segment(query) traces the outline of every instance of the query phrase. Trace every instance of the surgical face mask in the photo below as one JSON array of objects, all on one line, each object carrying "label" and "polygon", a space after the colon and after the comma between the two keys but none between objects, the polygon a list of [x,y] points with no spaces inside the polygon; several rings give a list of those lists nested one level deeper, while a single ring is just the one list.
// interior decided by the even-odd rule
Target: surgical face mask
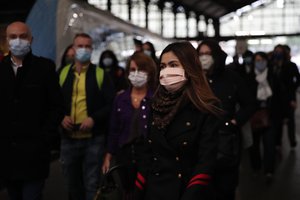
[{"label": "surgical face mask", "polygon": [[210,55],[201,55],[199,58],[203,69],[205,70],[209,70],[213,64],[214,62],[213,57]]},{"label": "surgical face mask", "polygon": [[146,53],[146,55],[151,57],[151,51],[149,50],[145,50],[143,51],[145,55]]},{"label": "surgical face mask", "polygon": [[146,72],[135,70],[137,71],[134,71],[130,72],[128,78],[133,86],[139,88],[143,86],[147,83],[148,79],[148,76]]},{"label": "surgical face mask", "polygon": [[91,57],[91,53],[92,53],[90,49],[84,48],[80,48],[76,49],[76,52],[75,57],[79,62],[84,63],[89,62]]},{"label": "surgical face mask", "polygon": [[267,62],[263,60],[261,61],[256,61],[255,64],[255,69],[259,71],[259,72],[263,72],[267,67]]},{"label": "surgical face mask", "polygon": [[11,54],[17,57],[23,57],[29,53],[30,51],[30,42],[27,40],[22,39],[18,38],[14,39],[9,40],[9,48],[11,52]]},{"label": "surgical face mask", "polygon": [[172,68],[168,67],[163,69],[160,71],[160,80],[159,78],[160,83],[164,88],[170,92],[174,92],[179,89],[184,85],[186,81],[185,72],[183,68]]},{"label": "surgical face mask", "polygon": [[113,63],[113,59],[111,58],[107,58],[109,57],[103,59],[103,61],[104,66],[108,67],[106,66],[111,66]]}]

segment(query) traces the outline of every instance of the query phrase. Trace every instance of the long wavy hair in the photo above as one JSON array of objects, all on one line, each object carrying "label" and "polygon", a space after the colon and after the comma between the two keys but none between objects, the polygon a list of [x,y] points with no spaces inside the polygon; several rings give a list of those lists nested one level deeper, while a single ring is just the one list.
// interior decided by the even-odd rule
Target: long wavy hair
[{"label": "long wavy hair", "polygon": [[[221,113],[221,109],[217,107],[220,101],[218,99],[213,93],[209,86],[206,78],[203,72],[202,68],[197,51],[192,45],[191,43],[187,42],[176,42],[168,45],[162,52],[159,61],[161,62],[162,57],[165,53],[172,52],[178,58],[184,69],[186,77],[188,80],[185,86],[183,95],[184,95],[194,104],[196,108],[202,111],[212,113],[217,115]],[[160,84],[159,87],[163,87]]]}]

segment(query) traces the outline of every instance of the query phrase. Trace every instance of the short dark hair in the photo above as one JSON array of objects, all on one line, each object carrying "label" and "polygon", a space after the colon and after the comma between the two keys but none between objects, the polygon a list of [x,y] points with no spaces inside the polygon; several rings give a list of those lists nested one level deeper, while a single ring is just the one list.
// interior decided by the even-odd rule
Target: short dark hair
[{"label": "short dark hair", "polygon": [[86,33],[78,33],[74,36],[73,43],[75,39],[79,37],[81,37],[88,38],[92,40],[91,36]]}]

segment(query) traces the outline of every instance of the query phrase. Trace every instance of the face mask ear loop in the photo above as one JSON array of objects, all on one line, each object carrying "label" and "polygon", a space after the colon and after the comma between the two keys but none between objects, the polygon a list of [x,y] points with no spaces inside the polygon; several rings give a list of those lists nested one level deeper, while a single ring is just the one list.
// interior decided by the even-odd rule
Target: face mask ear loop
[{"label": "face mask ear loop", "polygon": [[185,72],[184,70],[182,73],[183,80],[185,80],[186,79]]}]

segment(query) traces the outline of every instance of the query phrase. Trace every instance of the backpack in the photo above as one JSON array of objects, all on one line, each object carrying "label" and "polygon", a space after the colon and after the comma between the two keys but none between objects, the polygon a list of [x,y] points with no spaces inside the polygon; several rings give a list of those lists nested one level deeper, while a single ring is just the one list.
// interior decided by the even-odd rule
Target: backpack
[{"label": "backpack", "polygon": [[[71,64],[70,64],[66,66],[65,66],[61,71],[59,75],[59,83],[61,87],[62,87],[65,81],[69,71],[71,67]],[[99,89],[101,89],[104,77],[104,70],[101,68],[97,66],[96,69],[96,78],[97,84]]]}]

